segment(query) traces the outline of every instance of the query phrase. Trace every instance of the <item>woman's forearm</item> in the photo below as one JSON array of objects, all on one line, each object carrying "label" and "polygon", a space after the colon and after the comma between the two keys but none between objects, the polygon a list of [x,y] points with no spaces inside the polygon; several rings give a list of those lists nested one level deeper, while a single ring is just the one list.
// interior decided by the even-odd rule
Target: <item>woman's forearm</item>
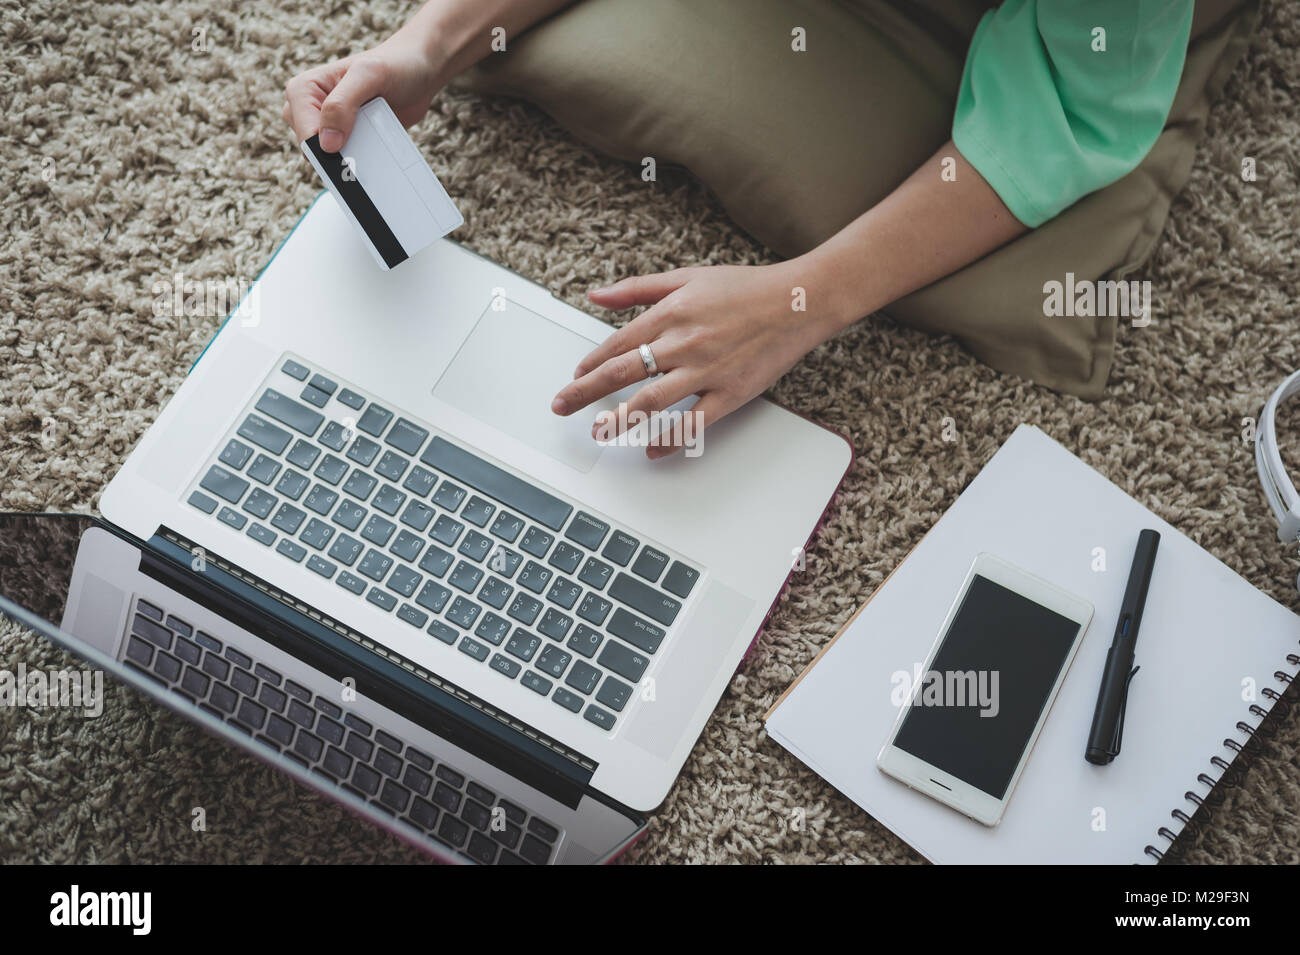
[{"label": "woman's forearm", "polygon": [[439,64],[439,87],[492,52],[495,28],[501,28],[507,44],[534,24],[571,4],[574,0],[430,0],[397,32],[414,34],[424,46],[432,62]]},{"label": "woman's forearm", "polygon": [[830,335],[909,293],[962,268],[1027,231],[978,172],[960,154],[950,141],[889,195],[820,246],[789,263],[797,267],[794,275],[807,278],[806,288],[810,305],[814,296],[821,296],[831,321]]}]

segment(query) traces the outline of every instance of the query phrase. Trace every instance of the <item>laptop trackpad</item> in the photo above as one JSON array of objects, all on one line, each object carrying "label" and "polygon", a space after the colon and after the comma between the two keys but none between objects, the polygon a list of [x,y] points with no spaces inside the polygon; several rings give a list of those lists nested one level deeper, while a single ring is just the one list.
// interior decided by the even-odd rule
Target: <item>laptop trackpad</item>
[{"label": "laptop trackpad", "polygon": [[566,418],[555,415],[549,408],[554,395],[571,380],[574,367],[597,343],[509,300],[501,300],[505,307],[498,312],[489,305],[433,389],[434,396],[452,406],[582,472],[590,471],[604,449],[591,438],[591,426],[599,410],[615,407],[620,393]]}]

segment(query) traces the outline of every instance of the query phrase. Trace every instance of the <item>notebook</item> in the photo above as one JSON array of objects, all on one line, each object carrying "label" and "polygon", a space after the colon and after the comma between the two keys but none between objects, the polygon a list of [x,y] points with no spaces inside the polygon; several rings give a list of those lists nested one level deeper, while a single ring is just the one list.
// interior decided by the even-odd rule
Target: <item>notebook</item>
[{"label": "notebook", "polygon": [[[1300,617],[1261,592],[1037,429],[1021,424],[948,511],[765,716],[769,735],[927,858],[936,863],[1138,863],[1158,860],[1300,670]],[[1000,825],[988,828],[882,774],[874,761],[899,712],[891,701],[892,675],[923,663],[971,563],[978,552],[990,552],[1093,602],[1095,613]],[[1138,673],[1130,686],[1122,753],[1107,767],[1091,765],[1083,756],[1099,685],[1139,531],[1154,527],[1162,537],[1137,646]]]}]

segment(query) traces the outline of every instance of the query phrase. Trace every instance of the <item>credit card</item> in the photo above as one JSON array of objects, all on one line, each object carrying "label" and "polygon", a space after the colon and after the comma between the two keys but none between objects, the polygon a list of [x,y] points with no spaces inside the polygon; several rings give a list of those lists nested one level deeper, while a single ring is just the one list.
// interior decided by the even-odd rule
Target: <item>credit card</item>
[{"label": "credit card", "polygon": [[301,143],[304,153],[345,214],[357,228],[381,269],[390,270],[463,224],[463,217],[385,100],[377,97],[360,108],[354,128],[340,152],[327,154],[320,146],[318,133]]}]

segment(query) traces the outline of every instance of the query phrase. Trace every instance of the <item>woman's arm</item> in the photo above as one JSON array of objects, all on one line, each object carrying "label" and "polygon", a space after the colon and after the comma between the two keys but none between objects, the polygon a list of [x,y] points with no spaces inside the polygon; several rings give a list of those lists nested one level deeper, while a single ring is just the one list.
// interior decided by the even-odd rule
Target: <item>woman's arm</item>
[{"label": "woman's arm", "polygon": [[452,78],[487,55],[492,50],[493,30],[503,28],[507,43],[534,24],[570,4],[573,0],[430,0],[391,37],[374,49],[305,71],[287,83],[284,116],[300,142],[319,131],[322,149],[333,153],[342,147],[352,129],[358,108],[374,97],[384,96],[404,126],[414,125],[426,112],[433,97]]}]

